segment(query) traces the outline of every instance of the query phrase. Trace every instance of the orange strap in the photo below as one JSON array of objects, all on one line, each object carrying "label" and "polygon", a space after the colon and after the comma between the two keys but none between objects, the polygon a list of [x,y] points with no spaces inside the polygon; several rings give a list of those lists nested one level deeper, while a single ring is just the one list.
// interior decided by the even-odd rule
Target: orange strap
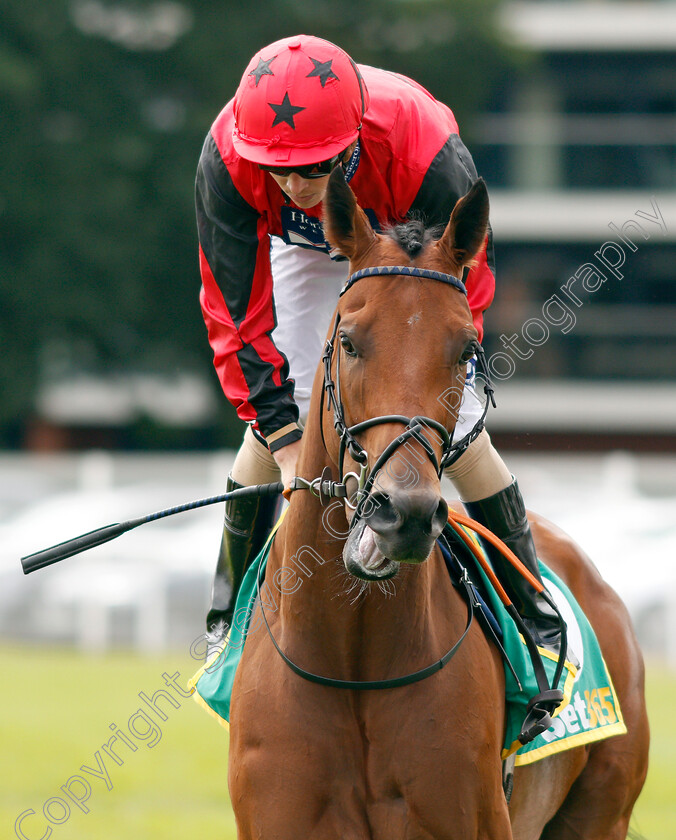
[{"label": "orange strap", "polygon": [[542,592],[544,588],[543,584],[531,573],[505,543],[483,525],[464,514],[449,508],[448,515],[448,523],[472,552],[495,588],[503,604],[507,605],[511,604],[509,597],[483,554],[463,529],[462,525],[478,534],[495,547],[530,584],[538,592]]}]

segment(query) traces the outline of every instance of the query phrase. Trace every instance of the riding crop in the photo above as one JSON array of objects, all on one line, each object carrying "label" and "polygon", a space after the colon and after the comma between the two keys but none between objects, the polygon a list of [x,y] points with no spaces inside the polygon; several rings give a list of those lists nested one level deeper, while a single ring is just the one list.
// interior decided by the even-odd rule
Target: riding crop
[{"label": "riding crop", "polygon": [[150,514],[146,516],[105,526],[21,558],[24,574],[27,574],[110,541],[127,532],[141,525],[184,512],[219,503],[235,498],[250,496],[264,496],[280,494],[284,489],[284,485],[280,482],[240,488],[227,493],[198,500]]}]

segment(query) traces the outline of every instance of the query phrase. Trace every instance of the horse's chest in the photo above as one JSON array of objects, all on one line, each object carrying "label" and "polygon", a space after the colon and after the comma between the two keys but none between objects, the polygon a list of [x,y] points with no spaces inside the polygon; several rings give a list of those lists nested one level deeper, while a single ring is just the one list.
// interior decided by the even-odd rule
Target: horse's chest
[{"label": "horse's chest", "polygon": [[301,683],[281,670],[271,676],[267,691],[244,691],[240,693],[241,716],[233,714],[230,785],[233,804],[256,801],[256,814],[275,813],[273,837],[287,818],[293,821],[296,836],[388,839],[395,837],[426,838],[447,837],[444,826],[461,822],[477,811],[476,794],[465,783],[464,762],[481,763],[481,749],[471,741],[452,708],[452,689],[422,692],[422,687],[398,690],[397,703],[392,692],[356,695]]}]

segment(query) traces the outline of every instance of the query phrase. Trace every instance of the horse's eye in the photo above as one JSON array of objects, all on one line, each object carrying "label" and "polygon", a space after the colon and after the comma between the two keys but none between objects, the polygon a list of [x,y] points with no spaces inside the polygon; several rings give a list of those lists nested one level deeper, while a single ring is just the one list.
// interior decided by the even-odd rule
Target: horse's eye
[{"label": "horse's eye", "polygon": [[340,333],[340,340],[341,346],[344,350],[348,356],[357,357],[357,352],[349,338],[346,334]]},{"label": "horse's eye", "polygon": [[471,340],[467,345],[463,351],[458,361],[458,365],[466,364],[470,361],[475,354],[476,350],[476,342]]}]

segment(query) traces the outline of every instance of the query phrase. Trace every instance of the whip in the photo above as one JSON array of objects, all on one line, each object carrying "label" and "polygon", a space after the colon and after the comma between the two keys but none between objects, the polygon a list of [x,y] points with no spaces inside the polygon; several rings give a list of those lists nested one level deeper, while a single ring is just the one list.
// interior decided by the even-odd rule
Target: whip
[{"label": "whip", "polygon": [[108,542],[141,525],[184,512],[223,502],[232,498],[275,495],[284,491],[284,485],[280,482],[267,484],[248,486],[219,495],[194,501],[124,522],[107,525],[21,558],[24,575]]}]

